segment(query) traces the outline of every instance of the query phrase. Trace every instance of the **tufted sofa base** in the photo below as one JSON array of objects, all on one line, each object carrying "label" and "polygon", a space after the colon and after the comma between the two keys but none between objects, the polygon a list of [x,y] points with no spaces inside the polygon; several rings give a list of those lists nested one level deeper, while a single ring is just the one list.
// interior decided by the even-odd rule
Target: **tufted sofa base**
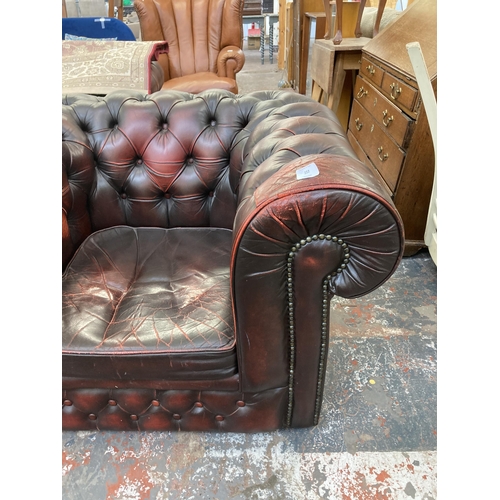
[{"label": "tufted sofa base", "polygon": [[285,413],[287,388],[280,388],[254,393],[244,393],[237,391],[184,390],[126,389],[93,389],[67,389],[63,391],[63,427],[67,430],[182,431],[216,431],[243,432],[268,431],[283,427],[284,423],[281,416]]}]

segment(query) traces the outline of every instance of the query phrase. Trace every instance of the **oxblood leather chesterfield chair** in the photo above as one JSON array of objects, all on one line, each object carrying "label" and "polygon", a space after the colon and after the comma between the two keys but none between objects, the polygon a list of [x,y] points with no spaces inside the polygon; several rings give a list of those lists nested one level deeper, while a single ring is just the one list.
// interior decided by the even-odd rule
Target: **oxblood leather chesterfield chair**
[{"label": "oxblood leather chesterfield chair", "polygon": [[237,93],[238,89],[236,75],[243,67],[245,59],[242,49],[243,39],[242,22],[243,0],[135,0],[134,6],[139,18],[142,41],[153,41],[164,40],[168,42],[169,52],[159,56],[158,61],[163,68],[165,81],[163,88],[197,93],[210,89],[222,89]]},{"label": "oxblood leather chesterfield chair", "polygon": [[401,220],[381,181],[357,159],[335,115],[326,107],[292,91],[280,90],[237,96],[225,91],[208,91],[197,95],[167,90],[152,94],[116,92],[104,97],[77,95],[63,97],[63,425],[64,429],[237,431],[246,432],[317,425],[320,413],[328,345],[330,300],[333,295],[350,298],[369,293],[389,278],[403,257],[403,230]]}]

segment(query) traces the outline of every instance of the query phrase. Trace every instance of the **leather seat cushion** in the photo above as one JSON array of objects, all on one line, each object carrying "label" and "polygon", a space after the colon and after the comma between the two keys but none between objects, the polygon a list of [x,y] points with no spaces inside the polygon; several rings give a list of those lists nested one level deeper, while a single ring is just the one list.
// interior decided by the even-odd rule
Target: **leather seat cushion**
[{"label": "leather seat cushion", "polygon": [[173,78],[164,82],[162,90],[175,90],[189,92],[195,94],[212,89],[220,89],[229,91],[235,94],[238,94],[238,87],[236,82],[234,79],[226,77],[219,77],[215,74],[210,72],[201,72],[194,74]]},{"label": "leather seat cushion", "polygon": [[81,246],[69,264],[63,276],[63,376],[81,377],[91,374],[97,379],[145,379],[198,380],[229,377],[236,372],[235,337],[230,292],[230,274],[229,267],[233,232],[227,229],[211,228],[134,228],[127,226],[119,226],[92,233]]}]

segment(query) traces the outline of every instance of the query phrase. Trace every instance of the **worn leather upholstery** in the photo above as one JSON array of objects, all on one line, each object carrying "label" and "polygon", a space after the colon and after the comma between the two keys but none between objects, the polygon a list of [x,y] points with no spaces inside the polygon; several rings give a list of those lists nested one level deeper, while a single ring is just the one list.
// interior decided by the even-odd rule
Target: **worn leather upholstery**
[{"label": "worn leather upholstery", "polygon": [[139,18],[142,40],[147,41],[164,40],[168,42],[169,53],[160,55],[158,60],[164,71],[164,80],[163,89],[177,90],[195,93],[210,89],[220,89],[227,90],[236,94],[238,90],[236,75],[243,67],[245,59],[242,49],[243,39],[242,22],[243,0],[135,0],[134,6]]},{"label": "worn leather upholstery", "polygon": [[[133,92],[114,92],[102,98],[83,94],[63,97],[62,251],[63,255],[63,425],[65,429],[266,431],[283,427],[303,427],[317,424],[320,414],[329,332],[330,299],[335,296],[350,298],[369,293],[388,279],[401,261],[404,241],[402,222],[380,178],[357,159],[335,115],[326,107],[291,90],[263,91],[240,96],[216,89],[198,94],[164,90],[151,95]],[[318,174],[299,178],[298,173],[316,166]]]}]

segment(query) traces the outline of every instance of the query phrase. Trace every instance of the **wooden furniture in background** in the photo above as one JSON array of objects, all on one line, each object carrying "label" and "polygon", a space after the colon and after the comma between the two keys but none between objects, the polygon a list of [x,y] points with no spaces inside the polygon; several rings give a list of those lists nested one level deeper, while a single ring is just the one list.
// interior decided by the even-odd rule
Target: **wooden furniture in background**
[{"label": "wooden furniture in background", "polygon": [[400,17],[363,47],[360,71],[355,84],[355,96],[349,122],[348,138],[361,161],[372,166],[384,181],[404,222],[406,242],[404,255],[412,255],[425,246],[424,236],[434,176],[435,156],[429,125],[415,73],[406,49],[406,44],[418,41],[422,50],[433,89],[437,93],[437,9],[436,0],[417,0],[402,13]]},{"label": "wooden furniture in background", "polygon": [[360,66],[361,50],[371,39],[363,37],[359,38],[345,38],[341,45],[333,45],[330,40],[316,40],[313,46],[311,69],[312,89],[312,98],[327,105],[330,109],[336,113],[345,130],[347,130],[350,110],[353,96],[353,85]]},{"label": "wooden furniture in background", "polygon": [[306,92],[307,74],[310,48],[311,28],[312,21],[315,21],[315,40],[321,39],[325,36],[326,28],[326,24],[329,20],[324,12],[305,12],[304,14],[303,27],[301,53],[301,59],[299,81],[299,93],[304,94],[304,96]]},{"label": "wooden furniture in background", "polygon": [[[327,18],[331,19],[332,15],[331,10],[331,4],[335,1],[336,8],[335,23],[333,31],[334,35],[333,41],[334,45],[339,45],[342,41],[343,37],[348,38],[361,37],[361,31],[360,24],[366,1],[367,0],[361,0],[358,2],[348,2],[341,0],[324,0],[324,6]],[[324,38],[330,38],[328,31],[328,35]]]},{"label": "wooden furniture in background", "polygon": [[288,74],[288,80],[291,82],[294,89],[298,89],[300,80],[301,56],[300,58],[302,43],[302,36],[304,16],[304,12],[321,12],[323,9],[323,0],[294,0],[293,5],[293,32],[292,37],[293,53],[293,57],[290,58],[292,62],[292,72]]},{"label": "wooden furniture in background", "polygon": [[65,0],[62,0],[62,16],[63,18],[67,18],[67,11],[66,4]]},{"label": "wooden furniture in background", "polygon": [[115,17],[114,12],[115,3],[118,5],[116,5],[118,12],[118,19],[123,21],[123,0],[108,0],[108,17]]},{"label": "wooden furniture in background", "polygon": [[381,19],[382,19],[383,12],[385,8],[387,0],[379,0],[379,3],[376,17],[373,32],[373,37],[375,37],[379,32]]}]

